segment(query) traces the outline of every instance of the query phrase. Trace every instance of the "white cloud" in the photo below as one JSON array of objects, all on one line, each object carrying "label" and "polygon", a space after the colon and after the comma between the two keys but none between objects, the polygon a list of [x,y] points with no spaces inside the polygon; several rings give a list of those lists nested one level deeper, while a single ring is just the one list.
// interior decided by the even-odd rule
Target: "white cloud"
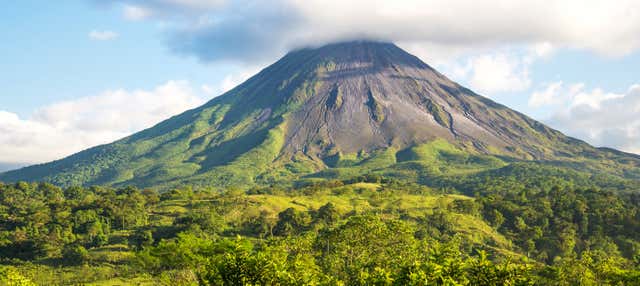
[{"label": "white cloud", "polygon": [[[194,55],[205,61],[226,60],[250,60],[260,55],[269,57],[295,47],[355,38],[366,38],[408,43],[429,43],[454,50],[460,47],[497,46],[514,43],[527,45],[543,43],[537,51],[543,55],[550,47],[560,48],[567,47],[591,50],[604,55],[615,56],[628,54],[640,48],[640,16],[640,2],[632,0],[609,1],[601,0],[513,1],[495,0],[479,1],[457,0],[353,0],[349,1],[327,0],[282,0],[264,1],[242,0],[233,1],[213,0],[100,0],[104,2],[141,7],[148,10],[154,19],[174,22],[169,30],[171,47],[178,52]],[[190,44],[181,44],[186,39]]]},{"label": "white cloud", "polygon": [[495,55],[484,55],[471,59],[469,63],[471,70],[470,84],[479,91],[489,94],[498,92],[511,91],[521,91],[526,89],[530,86],[531,82],[528,69],[527,64],[522,62],[518,59],[501,54]]},{"label": "white cloud", "polygon": [[[395,42],[453,78],[486,96],[496,98],[502,93],[514,93],[528,90],[532,84],[530,70],[534,62],[550,58],[557,50],[569,48],[585,49],[606,56],[621,56],[637,50],[640,46],[640,17],[633,17],[633,13],[640,12],[640,2],[625,0],[615,2],[596,0],[561,0],[543,3],[535,0],[513,1],[492,0],[484,1],[446,0],[354,0],[348,1],[326,0],[285,0],[263,1],[241,0],[234,1],[214,0],[175,1],[167,0],[102,0],[144,8],[146,19],[161,22],[171,51],[182,55],[193,56],[205,62],[227,61],[249,64],[274,60],[286,51],[303,46],[315,46],[330,42],[355,39],[369,39]],[[237,76],[228,76],[220,90],[227,91],[245,78]],[[548,103],[532,101],[534,105]]]},{"label": "white cloud", "polygon": [[136,21],[143,20],[151,17],[153,13],[151,10],[141,6],[131,5],[124,5],[123,10],[124,17],[129,20]]},{"label": "white cloud", "polygon": [[529,106],[534,107],[538,107],[554,105],[567,109],[583,106],[587,106],[591,108],[598,109],[601,107],[601,103],[608,100],[621,98],[625,96],[624,94],[620,94],[605,92],[599,87],[589,91],[585,89],[585,83],[577,83],[566,85],[561,81],[558,82],[550,83],[545,86],[544,90],[534,91],[529,99]]},{"label": "white cloud", "polygon": [[113,31],[105,30],[101,31],[97,30],[93,30],[88,34],[89,38],[93,40],[104,41],[113,40],[119,37],[119,34]]},{"label": "white cloud", "polygon": [[[541,60],[546,60],[555,52],[555,48],[548,42],[540,42],[521,46],[506,46],[502,48],[489,47],[471,48],[462,48],[451,50],[447,53],[437,53],[442,57],[435,61],[439,68],[455,80],[462,82],[474,90],[486,96],[493,97],[498,93],[510,93],[528,90],[533,82],[530,77],[532,65]],[[422,52],[419,48],[415,50]]]},{"label": "white cloud", "polygon": [[594,145],[612,147],[629,152],[640,153],[640,102],[640,85],[633,85],[625,93],[616,93],[606,92],[598,88],[587,90],[583,83],[566,85],[561,82],[547,84],[544,90],[533,93],[529,101],[532,106],[555,105],[555,114],[547,122],[552,126],[574,137],[581,138]]},{"label": "white cloud", "polygon": [[496,93],[513,92],[517,92],[527,90],[531,85],[530,70],[531,65],[541,57],[533,47],[528,48],[508,49],[490,51],[482,50],[474,55],[468,56],[460,56],[461,59],[451,60],[449,64],[443,64],[438,67],[455,80],[464,83],[474,90],[486,96],[493,97]]},{"label": "white cloud", "polygon": [[547,105],[551,105],[560,102],[562,99],[562,95],[560,94],[563,83],[561,81],[555,82],[547,85],[545,89],[541,91],[535,91],[530,97],[528,102],[529,106],[534,107],[539,107]]},{"label": "white cloud", "polygon": [[187,82],[179,81],[170,81],[151,90],[121,90],[107,91],[100,94],[54,104],[40,108],[29,118],[21,118],[16,114],[0,110],[0,162],[16,164],[44,162],[60,158],[93,146],[110,142],[151,126],[173,115],[202,104],[204,100],[195,93]]},{"label": "white cloud", "polygon": [[215,95],[216,91],[214,88],[207,84],[203,84],[202,86],[201,84],[201,89],[205,94],[210,95]]},{"label": "white cloud", "polygon": [[409,42],[396,42],[396,44],[405,50],[421,59],[434,67],[445,69],[450,68],[451,64],[457,60],[475,51],[482,50],[477,47],[465,46],[452,46],[442,45],[434,42],[422,41],[413,41]]},{"label": "white cloud", "polygon": [[542,43],[537,43],[535,44],[530,48],[534,55],[539,58],[547,58],[551,56],[555,50],[552,44],[548,42],[540,42]]},{"label": "white cloud", "polygon": [[599,88],[594,89],[589,92],[583,90],[585,84],[578,84],[578,85],[569,90],[569,95],[572,99],[570,107],[573,108],[579,108],[583,106],[588,107],[594,109],[599,109],[602,107],[602,103],[610,100],[617,99],[625,97],[625,94],[608,93]]},{"label": "white cloud", "polygon": [[[216,8],[226,3],[226,0],[155,0],[155,2],[168,5],[187,7],[193,9],[201,9]],[[154,1],[149,1],[152,2]]]}]

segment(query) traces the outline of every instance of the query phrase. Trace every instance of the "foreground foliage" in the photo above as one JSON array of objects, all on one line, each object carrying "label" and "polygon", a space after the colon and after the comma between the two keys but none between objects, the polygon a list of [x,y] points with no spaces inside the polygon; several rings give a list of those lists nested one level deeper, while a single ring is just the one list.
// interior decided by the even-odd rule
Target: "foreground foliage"
[{"label": "foreground foliage", "polygon": [[486,179],[477,189],[478,199],[462,195],[450,189],[434,189],[375,176],[363,176],[340,181],[326,181],[292,189],[267,188],[214,190],[182,188],[159,194],[153,191],[130,188],[60,188],[47,184],[20,183],[0,186],[0,253],[3,265],[0,269],[0,282],[9,285],[39,285],[93,283],[97,285],[131,284],[142,285],[640,285],[640,197],[635,193],[603,188],[577,186],[569,181],[538,182],[534,185],[515,180],[510,189],[503,179],[496,183]]}]

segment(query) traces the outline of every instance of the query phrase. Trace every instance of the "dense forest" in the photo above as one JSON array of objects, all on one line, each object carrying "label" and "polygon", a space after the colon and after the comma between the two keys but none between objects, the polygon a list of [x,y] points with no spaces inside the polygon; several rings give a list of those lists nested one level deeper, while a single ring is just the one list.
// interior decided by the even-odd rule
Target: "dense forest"
[{"label": "dense forest", "polygon": [[[275,186],[247,189],[212,189],[183,187],[161,193],[133,188],[79,187],[61,188],[45,183],[0,184],[0,281],[8,285],[54,285],[59,284],[130,285],[640,285],[640,193],[617,190],[616,183],[603,180],[561,180],[551,174],[529,181],[519,180],[517,171],[507,175],[477,176],[458,181],[455,188],[432,188],[375,175],[361,176],[343,180],[327,180],[289,188]],[[468,184],[475,184],[478,188],[464,189]]]}]

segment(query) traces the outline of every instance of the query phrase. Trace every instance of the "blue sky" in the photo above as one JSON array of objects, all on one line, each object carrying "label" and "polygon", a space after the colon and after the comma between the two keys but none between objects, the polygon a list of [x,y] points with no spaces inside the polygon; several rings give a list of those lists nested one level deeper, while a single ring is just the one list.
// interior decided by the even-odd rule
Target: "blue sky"
[{"label": "blue sky", "polygon": [[[235,68],[223,65],[203,65],[195,59],[171,54],[163,43],[159,24],[151,22],[133,22],[124,20],[119,9],[96,6],[87,1],[46,1],[24,0],[0,9],[0,34],[6,43],[0,46],[0,60],[4,68],[0,83],[3,88],[0,103],[0,109],[16,112],[22,116],[28,116],[35,108],[61,101],[94,94],[110,89],[126,89],[149,88],[171,79],[187,79],[199,84],[218,83]],[[107,41],[91,40],[88,35],[92,30],[103,31],[115,31],[119,36],[115,39]]]},{"label": "blue sky", "polygon": [[198,105],[232,87],[293,48],[351,39],[367,38],[394,42],[418,56],[448,76],[482,94],[597,146],[609,146],[632,152],[640,152],[640,86],[640,52],[640,5],[635,1],[621,1],[611,4],[606,1],[553,0],[542,6],[536,1],[475,1],[453,0],[347,1],[285,0],[263,1],[241,0],[89,0],[45,1],[23,0],[4,5],[0,12],[0,61],[2,68],[0,79],[0,169],[56,159],[97,144],[106,143],[149,126],[165,118]]}]

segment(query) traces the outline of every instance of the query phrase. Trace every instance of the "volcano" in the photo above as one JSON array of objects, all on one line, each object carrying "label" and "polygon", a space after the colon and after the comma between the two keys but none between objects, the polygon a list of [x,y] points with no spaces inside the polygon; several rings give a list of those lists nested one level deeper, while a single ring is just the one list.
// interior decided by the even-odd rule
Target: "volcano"
[{"label": "volcano", "polygon": [[391,43],[364,41],[354,41],[292,51],[240,85],[200,107],[170,118],[150,128],[110,144],[95,147],[54,162],[32,166],[0,175],[2,181],[45,181],[60,185],[129,185],[165,188],[183,184],[207,186],[247,186],[310,178],[321,178],[340,171],[351,175],[376,172],[391,174],[403,163],[402,169],[413,168],[405,162],[421,162],[422,167],[437,164],[436,160],[451,162],[451,156],[464,159],[464,164],[496,169],[515,161],[534,161],[606,172],[622,177],[636,176],[633,172],[639,165],[639,157],[613,150],[595,148],[478,94],[452,81],[419,59]]}]

